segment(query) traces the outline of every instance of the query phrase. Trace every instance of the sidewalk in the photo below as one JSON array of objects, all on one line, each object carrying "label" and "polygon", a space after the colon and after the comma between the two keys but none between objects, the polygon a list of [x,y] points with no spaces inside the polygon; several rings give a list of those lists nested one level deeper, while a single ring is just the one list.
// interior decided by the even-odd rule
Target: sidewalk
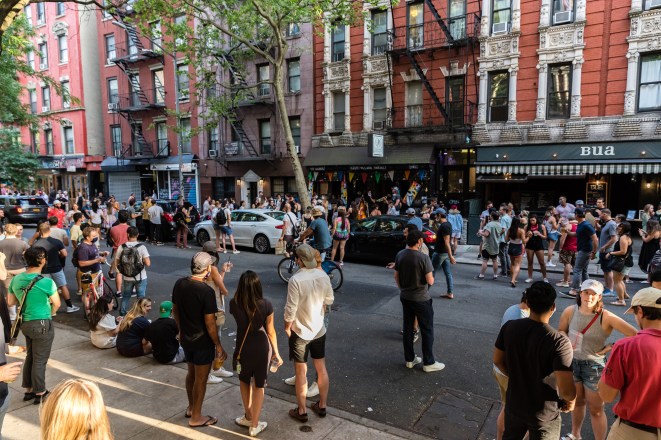
[{"label": "sidewalk", "polygon": [[[217,417],[219,421],[215,426],[194,429],[189,428],[184,414],[187,404],[184,380],[186,374],[185,363],[174,366],[159,364],[150,357],[122,358],[115,349],[102,350],[92,347],[88,333],[55,323],[55,338],[47,370],[47,383],[50,390],[62,380],[73,377],[95,381],[102,391],[115,439],[167,440],[172,439],[231,439],[248,438],[248,429],[235,425],[234,419],[243,414],[238,378],[224,379],[222,384],[208,385],[202,413]],[[295,396],[267,388],[261,420],[268,422],[268,428],[257,438],[294,440],[301,439],[366,439],[392,440],[403,439],[429,439],[424,436],[379,423],[329,407],[327,418],[319,418],[308,408],[309,422],[302,424],[289,418],[287,411],[295,406]],[[39,439],[39,406],[23,402],[23,391],[20,377],[10,385],[11,403],[2,431],[5,440]],[[9,357],[8,362],[25,359],[23,354],[17,357]]]}]

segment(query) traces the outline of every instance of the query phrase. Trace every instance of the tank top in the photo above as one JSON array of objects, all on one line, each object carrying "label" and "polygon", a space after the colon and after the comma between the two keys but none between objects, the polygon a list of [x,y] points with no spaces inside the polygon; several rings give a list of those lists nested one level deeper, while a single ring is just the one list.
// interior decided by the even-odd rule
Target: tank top
[{"label": "tank top", "polygon": [[[533,248],[542,246],[542,239],[540,236],[532,235],[529,239],[528,243],[528,247]],[[539,224],[535,224],[537,225],[530,225],[529,231],[534,233],[535,231],[539,231],[540,229]]]},{"label": "tank top", "polygon": [[[633,245],[632,247],[633,242],[628,246],[626,254],[622,256],[617,256],[617,257],[625,259],[625,260],[631,256],[632,250]],[[613,250],[613,252],[619,252],[620,250],[620,240],[618,239],[615,244]]]},{"label": "tank top", "polygon": [[516,235],[515,238],[510,238],[509,243],[512,244],[519,245],[523,242],[521,238],[518,238],[518,235]]},{"label": "tank top", "polygon": [[[574,351],[574,359],[579,360],[603,361],[606,356],[595,354],[602,350],[609,336],[603,330],[601,324],[602,317],[599,317],[587,331],[583,336],[581,351]],[[579,310],[579,306],[575,304],[573,314],[569,324],[569,331],[573,330],[580,333],[590,322],[593,318],[595,314],[584,315]]]},{"label": "tank top", "polygon": [[[566,251],[576,252],[577,250],[577,239],[576,235],[572,236],[568,235],[565,239],[565,240],[563,244],[562,250],[568,250]],[[574,223],[570,223],[571,227],[571,232],[576,232],[578,224]]]}]

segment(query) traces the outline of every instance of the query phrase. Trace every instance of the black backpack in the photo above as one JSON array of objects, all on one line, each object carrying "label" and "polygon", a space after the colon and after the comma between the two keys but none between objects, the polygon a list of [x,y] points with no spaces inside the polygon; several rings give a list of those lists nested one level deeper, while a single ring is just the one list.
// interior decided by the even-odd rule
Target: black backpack
[{"label": "black backpack", "polygon": [[227,217],[224,208],[220,208],[216,214],[215,219],[216,224],[220,226],[225,225],[227,222]]},{"label": "black backpack", "polygon": [[82,235],[77,244],[77,245],[73,251],[72,256],[72,265],[77,268],[79,268],[79,252],[83,239]]},{"label": "black backpack", "polygon": [[144,245],[140,243],[132,247],[129,247],[125,245],[122,245],[122,251],[119,257],[117,268],[122,275],[129,277],[135,277],[141,273],[145,266],[142,258],[138,249],[138,248]]}]

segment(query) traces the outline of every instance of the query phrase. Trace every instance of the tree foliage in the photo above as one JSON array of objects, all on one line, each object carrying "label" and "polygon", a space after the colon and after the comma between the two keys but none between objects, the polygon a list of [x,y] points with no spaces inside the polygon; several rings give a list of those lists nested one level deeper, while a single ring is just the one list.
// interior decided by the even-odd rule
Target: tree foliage
[{"label": "tree foliage", "polygon": [[4,183],[12,183],[15,188],[26,189],[32,186],[32,178],[40,167],[40,163],[36,156],[26,151],[25,146],[20,143],[20,134],[17,128],[0,128],[0,180]]}]

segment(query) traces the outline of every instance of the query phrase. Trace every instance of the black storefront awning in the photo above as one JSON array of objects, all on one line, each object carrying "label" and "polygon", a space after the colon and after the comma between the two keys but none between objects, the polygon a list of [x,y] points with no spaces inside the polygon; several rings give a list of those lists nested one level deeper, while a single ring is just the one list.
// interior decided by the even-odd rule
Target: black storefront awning
[{"label": "black storefront awning", "polygon": [[429,165],[435,147],[427,145],[420,146],[408,145],[402,146],[385,146],[384,151],[384,157],[369,157],[367,147],[338,147],[312,148],[305,159],[304,166],[308,168],[333,167],[350,167],[354,166],[358,167],[404,165]]},{"label": "black storefront awning", "polygon": [[147,158],[131,159],[124,159],[113,156],[107,157],[101,162],[101,170],[107,172],[125,172],[136,171],[138,166],[150,165],[151,159]]},{"label": "black storefront awning", "polygon": [[637,163],[612,163],[604,162],[594,163],[586,164],[546,164],[542,165],[516,164],[505,164],[483,165],[478,164],[476,170],[478,174],[504,174],[536,176],[583,176],[587,174],[658,174],[661,170],[661,164],[645,162]]}]

